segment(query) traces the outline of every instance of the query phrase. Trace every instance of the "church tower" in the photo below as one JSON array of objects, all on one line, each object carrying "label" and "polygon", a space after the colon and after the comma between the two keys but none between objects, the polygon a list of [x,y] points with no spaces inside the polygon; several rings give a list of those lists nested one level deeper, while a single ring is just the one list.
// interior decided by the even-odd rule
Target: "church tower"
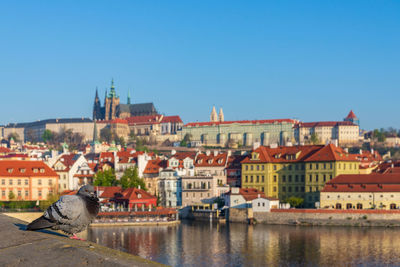
[{"label": "church tower", "polygon": [[224,122],[224,116],[222,108],[220,108],[219,113],[219,114],[218,118],[219,122]]},{"label": "church tower", "polygon": [[93,109],[93,120],[99,120],[103,118],[102,114],[101,113],[101,105],[100,100],[98,96],[98,90],[96,87],[96,92],[95,97]]},{"label": "church tower", "polygon": [[117,112],[117,107],[118,107],[120,102],[119,97],[120,96],[117,96],[114,85],[114,81],[112,79],[111,84],[110,92],[107,97],[107,95],[106,94],[105,102],[104,107],[105,105],[105,120],[112,120],[116,118]]},{"label": "church tower", "polygon": [[216,111],[215,106],[213,106],[212,111],[210,117],[210,121],[213,122],[218,122],[218,116]]}]

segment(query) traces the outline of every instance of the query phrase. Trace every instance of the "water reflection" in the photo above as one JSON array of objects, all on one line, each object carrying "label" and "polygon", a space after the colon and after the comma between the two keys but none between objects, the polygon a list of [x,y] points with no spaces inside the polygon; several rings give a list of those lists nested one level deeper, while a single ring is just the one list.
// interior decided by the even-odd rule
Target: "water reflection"
[{"label": "water reflection", "polygon": [[400,235],[400,229],[392,228],[309,227],[291,226],[271,226],[263,225],[249,226],[242,224],[223,225],[194,222],[184,222],[180,225],[176,226],[142,227],[123,227],[89,228],[87,235],[88,240],[172,266],[314,266],[400,266],[400,246],[396,238]]}]

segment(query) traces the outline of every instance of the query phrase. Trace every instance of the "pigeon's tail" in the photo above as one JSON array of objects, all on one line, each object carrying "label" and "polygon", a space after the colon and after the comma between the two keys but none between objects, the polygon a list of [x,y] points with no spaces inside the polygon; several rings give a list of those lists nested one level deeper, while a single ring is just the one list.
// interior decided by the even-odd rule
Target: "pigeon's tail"
[{"label": "pigeon's tail", "polygon": [[56,223],[51,221],[47,219],[43,216],[41,216],[41,217],[33,221],[27,226],[27,230],[38,230],[52,227],[52,226],[56,225]]}]

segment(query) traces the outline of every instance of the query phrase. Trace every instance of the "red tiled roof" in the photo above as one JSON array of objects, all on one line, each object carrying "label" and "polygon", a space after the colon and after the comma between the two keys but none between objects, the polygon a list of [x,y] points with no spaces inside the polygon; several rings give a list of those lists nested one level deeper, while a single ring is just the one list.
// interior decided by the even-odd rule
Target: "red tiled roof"
[{"label": "red tiled roof", "polygon": [[289,123],[293,123],[293,124],[297,122],[296,120],[288,119],[273,119],[271,120],[242,120],[234,121],[214,122],[192,122],[185,125],[186,127],[205,126],[221,125],[228,124],[265,124],[282,123],[284,122]]},{"label": "red tiled roof", "polygon": [[148,161],[144,171],[142,172],[145,174],[155,174],[159,173],[161,167],[162,168],[166,168],[167,166],[167,162],[166,160],[156,159],[154,160],[150,160]]},{"label": "red tiled roof", "polygon": [[400,174],[381,174],[373,173],[366,175],[367,174],[349,175],[340,175],[336,177],[327,183],[321,191],[322,192],[400,192]]},{"label": "red tiled roof", "polygon": [[357,117],[352,110],[351,110],[347,116],[346,119],[357,119]]},{"label": "red tiled roof", "polygon": [[219,153],[215,157],[213,153],[211,153],[207,156],[206,154],[199,154],[197,155],[195,163],[194,162],[195,167],[221,167],[226,166],[228,155],[227,153]]},{"label": "red tiled roof", "polygon": [[261,146],[252,152],[257,152],[259,155],[259,159],[255,160],[251,159],[251,156],[247,156],[241,163],[250,163],[271,162],[276,163],[291,162],[299,162],[303,161],[315,153],[323,147],[322,145],[309,145],[305,146],[293,146],[291,147],[281,146],[274,148],[267,147],[265,146]]},{"label": "red tiled roof", "polygon": [[356,155],[354,154],[350,154],[344,151],[343,149],[332,144],[328,144],[312,155],[303,161],[305,161],[305,162],[326,161],[358,161]]},{"label": "red tiled roof", "polygon": [[[128,189],[124,189],[121,193],[121,195],[116,195],[115,199],[138,200],[142,200],[156,199],[156,197],[150,194],[144,190],[143,189],[133,188],[126,188]],[[140,199],[139,197],[140,194]]]},{"label": "red tiled roof", "polygon": [[176,115],[177,116],[164,116],[161,121],[161,123],[183,123],[180,117]]},{"label": "red tiled roof", "polygon": [[296,128],[303,127],[307,128],[322,127],[326,127],[345,126],[355,126],[357,125],[352,122],[348,121],[324,121],[320,122],[316,122],[298,123],[293,127]]},{"label": "red tiled roof", "polygon": [[106,186],[108,187],[99,188],[99,191],[104,190],[102,194],[98,197],[101,198],[112,198],[114,197],[116,193],[121,193],[122,189],[121,187],[113,186]]},{"label": "red tiled roof", "polygon": [[[0,160],[0,177],[58,177],[58,174],[49,167],[42,161],[36,161],[8,160]],[[10,173],[9,170],[13,170]]]},{"label": "red tiled roof", "polygon": [[8,148],[4,147],[0,147],[0,153],[9,153],[12,151]]},{"label": "red tiled roof", "polygon": [[233,194],[230,190],[230,192],[226,194],[237,195],[242,195],[245,200],[247,201],[251,201],[255,199],[259,196],[263,198],[267,198],[266,197],[264,193],[254,188],[246,188],[248,189],[243,188],[239,188],[239,193],[237,194]]},{"label": "red tiled roof", "polygon": [[143,125],[152,124],[156,124],[160,123],[160,122],[162,115],[149,115],[145,116],[134,116],[126,118],[126,121],[127,119],[129,125]]}]

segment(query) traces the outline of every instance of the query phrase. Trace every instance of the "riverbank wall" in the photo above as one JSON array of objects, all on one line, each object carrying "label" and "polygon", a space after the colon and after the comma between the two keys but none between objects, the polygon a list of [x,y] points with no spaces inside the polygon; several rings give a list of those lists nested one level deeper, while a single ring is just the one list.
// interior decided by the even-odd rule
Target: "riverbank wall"
[{"label": "riverbank wall", "polygon": [[322,210],[300,209],[272,209],[271,212],[253,212],[251,208],[249,209],[229,209],[229,222],[252,223],[270,224],[293,225],[326,225],[349,226],[372,226],[395,227],[400,227],[400,211],[376,210]]}]

